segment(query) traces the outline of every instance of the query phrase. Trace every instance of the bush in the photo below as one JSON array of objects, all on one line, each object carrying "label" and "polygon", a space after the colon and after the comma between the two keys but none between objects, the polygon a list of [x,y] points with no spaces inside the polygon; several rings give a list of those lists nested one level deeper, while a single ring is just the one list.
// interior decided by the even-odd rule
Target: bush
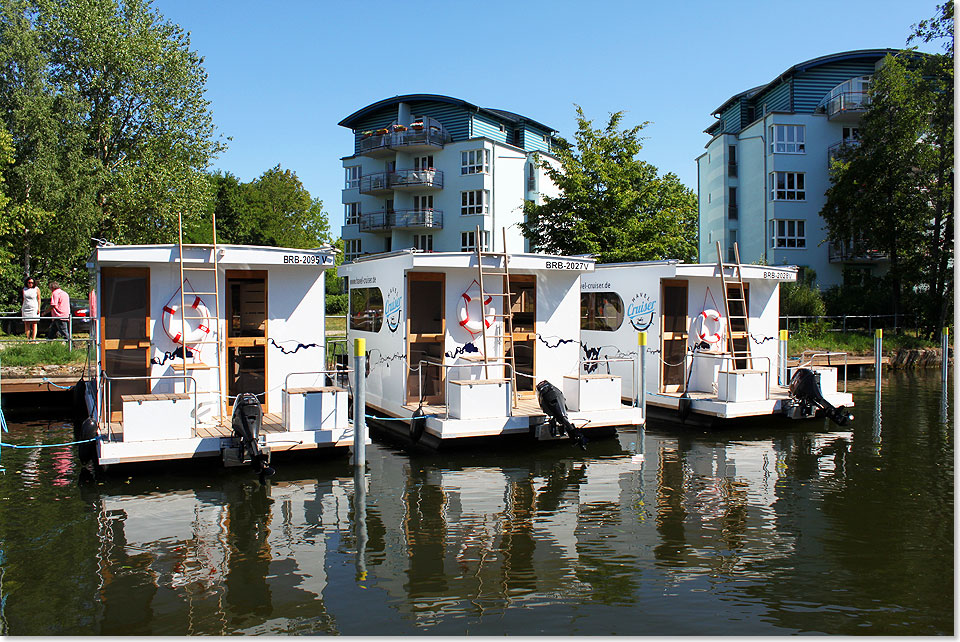
[{"label": "bush", "polygon": [[825,304],[818,288],[813,286],[816,276],[815,272],[810,269],[805,269],[801,279],[794,283],[781,283],[780,288],[780,316],[821,316],[825,314]]},{"label": "bush", "polygon": [[338,315],[342,316],[347,314],[348,308],[348,294],[328,294],[326,297],[326,315]]}]

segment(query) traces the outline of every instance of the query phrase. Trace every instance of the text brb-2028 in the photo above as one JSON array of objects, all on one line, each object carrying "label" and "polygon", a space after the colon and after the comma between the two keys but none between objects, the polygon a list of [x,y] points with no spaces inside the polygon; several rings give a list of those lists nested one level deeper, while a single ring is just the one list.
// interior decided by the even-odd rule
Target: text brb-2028
[{"label": "text brb-2028", "polygon": [[311,255],[283,255],[283,263],[286,264],[315,265],[320,265],[324,264],[324,257],[317,255]]}]

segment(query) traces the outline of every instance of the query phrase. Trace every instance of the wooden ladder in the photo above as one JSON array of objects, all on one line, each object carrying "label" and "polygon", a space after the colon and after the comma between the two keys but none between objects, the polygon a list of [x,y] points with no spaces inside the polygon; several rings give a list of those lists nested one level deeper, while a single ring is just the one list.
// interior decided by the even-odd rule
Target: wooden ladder
[{"label": "wooden ladder", "polygon": [[[716,243],[719,270],[722,283],[722,290],[729,345],[729,351],[733,357],[733,369],[738,369],[738,359],[744,362],[747,369],[752,368],[752,359],[750,345],[749,320],[749,310],[747,309],[746,292],[742,277],[742,268],[739,255],[738,245],[735,241],[733,245],[735,263],[724,263],[720,241]],[[743,340],[744,349],[737,350],[734,343],[734,339]],[[743,330],[734,331],[734,320],[742,321]],[[738,304],[737,314],[731,314],[731,303]],[[731,277],[727,278],[724,269],[729,267],[731,271]],[[730,295],[729,289],[733,289],[733,296]]]},{"label": "wooden ladder", "polygon": [[[178,216],[178,259],[180,279],[180,293],[181,331],[180,346],[184,364],[173,364],[174,371],[182,370],[184,374],[184,392],[187,390],[187,372],[191,370],[216,370],[215,384],[204,390],[197,384],[196,394],[208,393],[216,395],[218,400],[217,413],[219,423],[227,426],[226,400],[223,393],[223,370],[222,366],[224,353],[220,322],[220,296],[218,263],[219,257],[216,228],[216,215],[212,213],[212,246],[197,244],[184,244],[183,239],[183,220],[181,212]],[[214,363],[188,363],[186,357],[186,327],[187,319],[199,320],[205,317],[197,315],[189,315],[188,311],[196,308],[186,306],[187,296],[202,297],[212,297],[212,307],[207,305],[214,338],[190,344],[194,346],[212,345],[215,351]],[[193,287],[187,276],[188,272],[213,274],[213,291],[197,291],[186,287]],[[184,247],[201,247],[210,249],[209,257],[199,262],[184,263]]]},{"label": "wooden ladder", "polygon": [[[518,404],[517,383],[513,337],[512,293],[510,283],[509,256],[506,250],[506,229],[503,230],[503,252],[483,252],[480,226],[477,226],[475,239],[478,268],[477,279],[480,291],[481,319],[481,333],[483,344],[484,377],[489,379],[487,348],[487,339],[501,339],[503,343],[503,360],[508,364],[510,372],[511,396],[512,407],[516,408]],[[498,319],[502,319],[501,334],[487,336],[484,312],[486,308],[485,301],[493,297],[503,297],[502,313],[491,315]],[[502,277],[502,292],[492,293],[485,291],[484,276]],[[484,256],[501,258],[502,269],[484,269],[482,260]]]}]

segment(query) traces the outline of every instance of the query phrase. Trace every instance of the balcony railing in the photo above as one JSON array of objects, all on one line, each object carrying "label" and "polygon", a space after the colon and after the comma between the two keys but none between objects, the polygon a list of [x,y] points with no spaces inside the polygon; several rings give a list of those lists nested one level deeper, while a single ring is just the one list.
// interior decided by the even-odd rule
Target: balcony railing
[{"label": "balcony railing", "polygon": [[729,177],[738,177],[738,166],[736,162],[728,162],[728,168],[727,173]]},{"label": "balcony railing", "polygon": [[359,190],[361,194],[376,194],[388,192],[397,189],[443,189],[443,171],[425,168],[425,170],[402,170],[363,175],[360,179]]},{"label": "balcony railing", "polygon": [[860,145],[860,140],[851,138],[836,143],[828,147],[828,167],[836,157],[838,157],[842,149],[855,147]]},{"label": "balcony railing", "polygon": [[443,229],[443,213],[439,210],[427,210],[393,210],[361,215],[359,227],[360,231],[374,232],[379,231],[388,231],[394,229]]},{"label": "balcony railing", "polygon": [[400,148],[442,148],[450,139],[449,135],[439,128],[431,127],[423,129],[411,129],[380,134],[375,133],[360,139],[359,144],[359,154],[365,154],[388,151]]},{"label": "balcony railing", "polygon": [[888,254],[880,250],[868,249],[858,247],[853,241],[848,241],[843,243],[832,242],[829,246],[828,255],[828,259],[831,263],[854,262],[869,262],[884,261],[889,259]]},{"label": "balcony railing", "polygon": [[729,204],[728,207],[728,220],[738,220],[738,206],[735,204]]},{"label": "balcony railing", "polygon": [[829,98],[824,105],[824,109],[827,117],[831,119],[854,112],[858,113],[867,109],[871,102],[869,91],[848,91],[846,92],[841,92]]}]

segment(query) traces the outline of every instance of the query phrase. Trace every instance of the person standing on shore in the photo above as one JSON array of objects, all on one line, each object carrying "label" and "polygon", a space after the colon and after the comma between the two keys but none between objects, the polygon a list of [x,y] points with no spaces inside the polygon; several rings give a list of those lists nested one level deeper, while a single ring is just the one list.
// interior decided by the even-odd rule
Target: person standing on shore
[{"label": "person standing on shore", "polygon": [[34,342],[37,338],[37,331],[39,319],[40,307],[40,293],[39,288],[35,286],[35,279],[27,277],[21,295],[22,300],[21,313],[23,319],[26,339]]},{"label": "person standing on shore", "polygon": [[46,335],[48,339],[54,339],[61,336],[69,340],[68,327],[68,320],[71,312],[70,307],[70,299],[68,294],[60,288],[59,283],[51,280],[50,285],[51,291],[50,307],[51,315],[51,323]]}]

